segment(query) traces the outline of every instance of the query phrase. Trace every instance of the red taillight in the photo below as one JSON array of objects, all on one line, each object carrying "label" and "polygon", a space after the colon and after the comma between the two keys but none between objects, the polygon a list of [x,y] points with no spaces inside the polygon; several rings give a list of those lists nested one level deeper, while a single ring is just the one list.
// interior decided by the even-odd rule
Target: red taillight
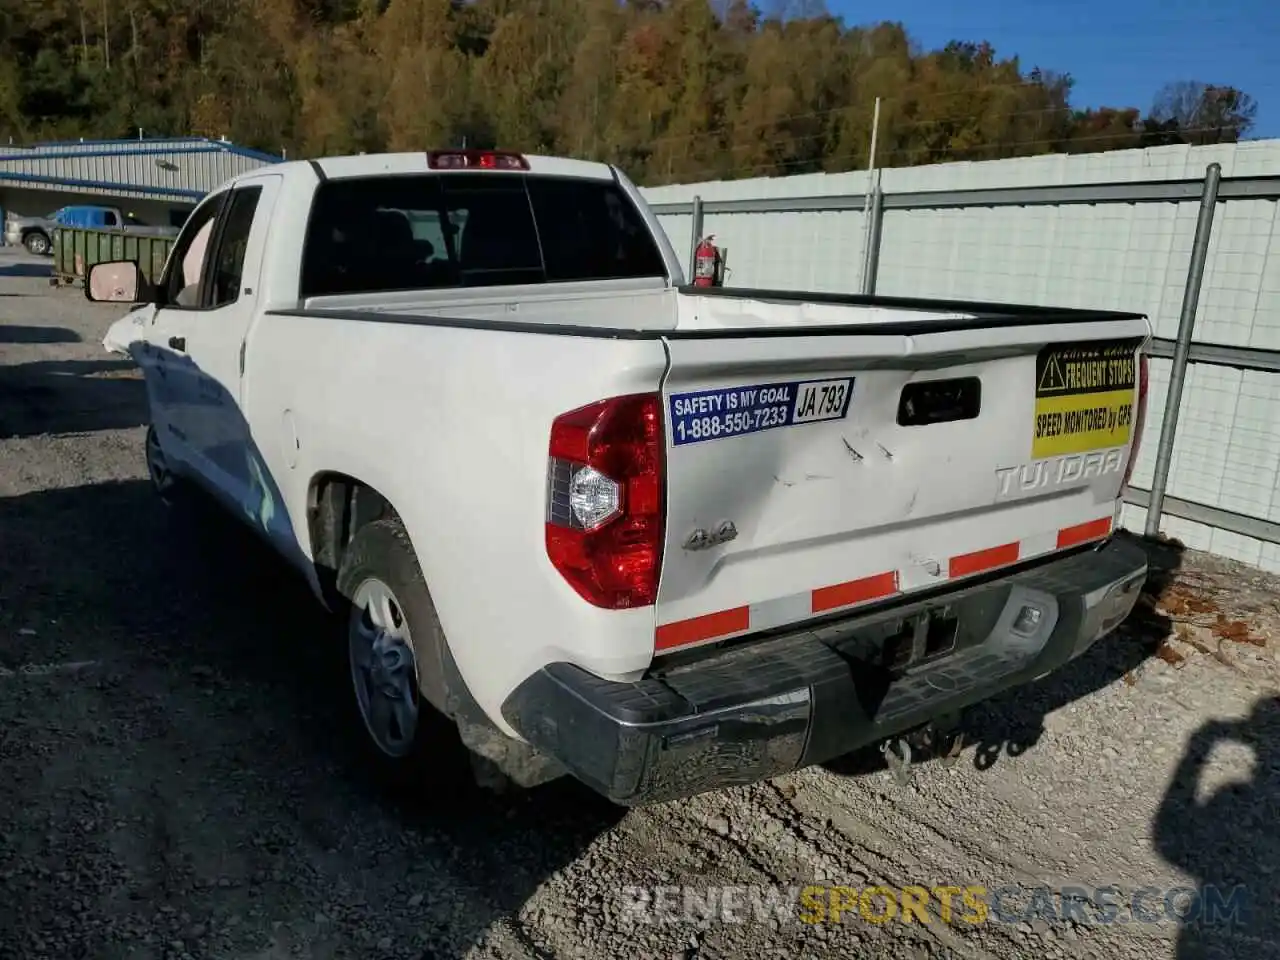
[{"label": "red taillight", "polygon": [[664,445],[661,400],[659,394],[642,394],[599,401],[557,417],[552,426],[549,445],[546,547],[551,563],[581,596],[598,607],[620,609],[652,605],[656,599],[664,539],[663,478]]},{"label": "red taillight", "polygon": [[432,151],[427,154],[429,169],[529,170],[529,164],[523,155],[511,152],[484,150],[456,150],[452,151]]},{"label": "red taillight", "polygon": [[1149,387],[1149,360],[1147,354],[1144,352],[1139,355],[1139,364],[1136,409],[1132,428],[1133,436],[1130,452],[1123,479],[1123,485],[1127,487],[1129,483],[1138,458],[1144,429]]}]

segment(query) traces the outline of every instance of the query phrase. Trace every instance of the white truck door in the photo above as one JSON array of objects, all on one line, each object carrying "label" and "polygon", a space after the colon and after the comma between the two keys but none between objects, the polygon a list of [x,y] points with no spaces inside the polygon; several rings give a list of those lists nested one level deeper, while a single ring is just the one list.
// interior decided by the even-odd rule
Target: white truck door
[{"label": "white truck door", "polygon": [[242,410],[242,378],[246,340],[257,305],[261,265],[268,223],[282,179],[279,175],[263,175],[238,181],[219,217],[210,241],[209,277],[202,289],[202,308],[195,320],[186,348],[195,366],[197,399],[192,425],[193,443],[214,484],[233,504],[242,507],[249,516],[269,527],[272,513],[279,511],[279,500],[268,481]]},{"label": "white truck door", "polygon": [[170,255],[161,282],[161,305],[143,310],[139,338],[131,342],[130,349],[146,380],[152,421],[168,460],[182,462],[186,469],[203,475],[206,471],[200,461],[192,434],[193,408],[197,395],[194,364],[187,352],[187,346],[199,306],[199,292],[204,278],[209,251],[207,243],[226,195],[220,193],[209,197],[196,208],[182,230]]}]

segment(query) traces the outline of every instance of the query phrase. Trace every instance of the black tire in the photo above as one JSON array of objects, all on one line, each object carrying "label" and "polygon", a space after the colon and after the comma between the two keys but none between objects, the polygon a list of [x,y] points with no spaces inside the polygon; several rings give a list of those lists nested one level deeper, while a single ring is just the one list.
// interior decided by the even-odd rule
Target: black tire
[{"label": "black tire", "polygon": [[[388,786],[417,793],[429,783],[439,786],[446,781],[466,783],[466,754],[455,724],[434,708],[422,693],[425,672],[440,669],[440,652],[445,641],[429,590],[402,521],[393,516],[373,521],[359,528],[344,552],[335,583],[343,602],[340,612],[344,618],[344,656],[347,660],[350,713],[365,759]],[[416,665],[416,684],[413,691],[417,710],[411,746],[406,753],[391,756],[379,743],[365,717],[357,687],[357,669],[350,660],[351,637],[356,621],[369,622],[355,602],[362,586],[373,579],[389,587],[407,627]]]},{"label": "black tire", "polygon": [[33,231],[25,236],[23,240],[25,246],[28,251],[34,255],[42,256],[48,254],[52,248],[49,239],[43,232],[37,231]]}]

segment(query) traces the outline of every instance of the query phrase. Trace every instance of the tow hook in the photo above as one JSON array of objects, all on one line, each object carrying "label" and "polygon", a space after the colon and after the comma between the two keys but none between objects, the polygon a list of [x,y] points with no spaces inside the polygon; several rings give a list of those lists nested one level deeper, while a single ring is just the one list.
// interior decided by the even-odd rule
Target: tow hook
[{"label": "tow hook", "polygon": [[951,743],[941,757],[941,763],[946,768],[950,768],[954,766],[960,755],[964,746],[964,736],[963,732],[958,732],[949,738]]},{"label": "tow hook", "polygon": [[893,738],[882,743],[881,752],[892,774],[900,786],[907,786],[911,778],[910,769],[912,754],[909,742],[902,738]]},{"label": "tow hook", "polygon": [[949,718],[949,722],[926,724],[902,735],[885,740],[879,748],[890,771],[901,786],[910,783],[913,759],[923,757],[938,758],[945,768],[953,767],[963,750],[964,736],[955,718]]}]

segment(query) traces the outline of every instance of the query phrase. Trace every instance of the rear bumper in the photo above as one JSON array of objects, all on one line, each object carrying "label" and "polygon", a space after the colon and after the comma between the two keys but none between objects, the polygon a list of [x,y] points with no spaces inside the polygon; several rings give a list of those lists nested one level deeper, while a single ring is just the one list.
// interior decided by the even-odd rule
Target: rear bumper
[{"label": "rear bumper", "polygon": [[[817,763],[901,733],[1044,675],[1085,652],[1095,641],[1118,626],[1134,607],[1147,573],[1147,556],[1140,544],[1123,534],[1099,545],[956,590],[823,621],[726,647],[633,683],[602,680],[569,663],[549,664],[521,684],[503,705],[504,718],[536,748],[556,759],[578,778],[616,803],[634,805],[679,798],[726,786],[753,782]],[[954,652],[892,674],[866,658],[909,617],[944,607],[958,622]],[[1040,610],[1038,624],[1014,626],[1026,606]]]}]

